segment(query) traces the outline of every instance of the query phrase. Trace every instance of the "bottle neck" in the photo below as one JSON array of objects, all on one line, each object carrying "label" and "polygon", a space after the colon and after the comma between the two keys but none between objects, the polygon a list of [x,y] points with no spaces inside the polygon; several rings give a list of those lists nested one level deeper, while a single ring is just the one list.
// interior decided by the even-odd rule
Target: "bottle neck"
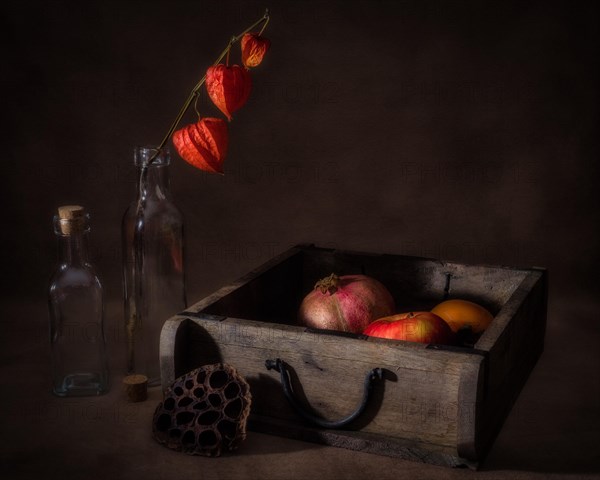
[{"label": "bottle neck", "polygon": [[80,266],[88,264],[89,260],[88,243],[89,232],[87,231],[71,233],[70,235],[58,235],[59,250],[59,262],[61,266],[65,265],[72,266]]},{"label": "bottle neck", "polygon": [[168,171],[168,165],[154,165],[154,164],[149,167],[137,166],[136,169],[136,175],[137,179],[136,184],[136,191],[138,196],[142,196],[146,199],[150,199],[161,200],[170,198],[170,183]]}]

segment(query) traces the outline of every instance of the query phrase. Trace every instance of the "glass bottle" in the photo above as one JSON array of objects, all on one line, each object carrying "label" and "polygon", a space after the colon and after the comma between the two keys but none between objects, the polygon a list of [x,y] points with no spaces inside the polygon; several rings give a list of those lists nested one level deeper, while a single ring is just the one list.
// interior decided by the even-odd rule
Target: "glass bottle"
[{"label": "glass bottle", "polygon": [[99,279],[88,258],[89,216],[81,206],[63,206],[58,208],[58,214],[54,218],[54,230],[58,240],[59,252],[59,265],[50,282],[49,291],[50,334],[53,384],[53,392],[59,396],[77,396],[102,394],[108,390],[108,370],[105,346],[103,289]]},{"label": "glass bottle", "polygon": [[123,261],[123,280],[125,323],[127,343],[127,374],[146,374],[150,386],[160,384],[159,340],[162,327],[166,320],[186,308],[185,283],[183,253],[183,216],[172,201],[169,185],[168,169],[170,162],[170,154],[167,146],[159,152],[154,148],[137,146],[134,150],[134,162],[137,174],[136,199],[125,212],[122,223]]}]

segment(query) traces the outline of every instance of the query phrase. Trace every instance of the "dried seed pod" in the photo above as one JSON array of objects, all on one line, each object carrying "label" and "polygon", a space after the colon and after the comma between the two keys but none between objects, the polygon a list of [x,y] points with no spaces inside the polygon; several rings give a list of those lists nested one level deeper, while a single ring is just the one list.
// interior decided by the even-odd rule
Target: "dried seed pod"
[{"label": "dried seed pod", "polygon": [[247,68],[255,67],[261,63],[265,54],[269,50],[271,43],[267,38],[261,36],[256,31],[251,33],[247,33],[243,36],[241,41],[242,59],[243,65]]},{"label": "dried seed pod", "polygon": [[228,129],[227,124],[224,120],[217,118],[207,117],[199,120],[197,123],[188,125],[179,130],[175,131],[172,138],[173,143],[177,151],[182,158],[196,168],[212,173],[223,173],[222,166],[226,156],[228,147]]},{"label": "dried seed pod", "polygon": [[252,80],[250,72],[245,68],[238,65],[227,66],[223,64],[220,64],[207,68],[205,84],[208,95],[217,108],[230,120],[232,119],[232,114],[244,105],[248,99],[252,88]]},{"label": "dried seed pod", "polygon": [[223,450],[234,450],[246,436],[246,424],[250,409],[251,397],[249,385],[232,366],[225,364],[214,364],[201,367],[180,377],[170,386],[165,394],[164,401],[158,405],[153,417],[153,435],[156,440],[169,448],[195,455],[211,456],[220,456]]}]

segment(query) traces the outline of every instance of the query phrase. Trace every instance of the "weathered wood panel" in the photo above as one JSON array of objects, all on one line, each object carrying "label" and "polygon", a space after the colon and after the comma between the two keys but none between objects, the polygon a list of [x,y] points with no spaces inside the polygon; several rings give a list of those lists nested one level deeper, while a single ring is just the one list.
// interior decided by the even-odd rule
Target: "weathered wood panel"
[{"label": "weathered wood panel", "polygon": [[317,443],[369,453],[394,457],[421,463],[453,467],[460,467],[467,466],[471,468],[476,468],[478,463],[457,456],[454,447],[446,447],[422,442],[414,438],[406,440],[360,431],[356,432],[352,431],[324,430],[311,427],[305,424],[297,425],[268,416],[261,416],[251,413],[249,421],[249,429],[263,433],[289,437],[304,441]]},{"label": "weathered wood panel", "polygon": [[[232,363],[250,382],[253,393],[253,427],[259,430],[343,447],[446,465],[464,464],[473,467],[484,457],[542,349],[546,314],[546,273],[542,270],[470,265],[404,256],[354,253],[300,246],[287,251],[233,284],[223,288],[167,322],[161,340],[161,361],[164,387],[176,377],[202,364],[222,361]],[[316,280],[333,272],[342,275],[360,273],[371,275],[384,283],[395,297],[398,310],[429,309],[444,298],[466,298],[484,305],[496,315],[494,321],[472,349],[429,346],[407,342],[314,332],[294,325],[297,308]],[[281,357],[290,366],[293,388],[302,403],[324,418],[334,420],[353,412],[361,396],[365,373],[376,367],[385,369],[386,381],[375,385],[372,402],[360,418],[346,430],[326,430],[308,425],[288,404],[282,392],[278,373],[266,370],[264,361]]]},{"label": "weathered wood panel", "polygon": [[429,309],[446,298],[461,298],[476,301],[494,313],[498,312],[527,275],[528,270],[505,267],[478,265],[468,265],[425,258],[384,254],[363,254],[307,247],[304,251],[302,277],[305,294],[309,291],[317,280],[333,272],[343,275],[360,273],[372,276],[386,285],[394,297],[399,311],[407,311],[419,309]]},{"label": "weathered wood panel", "polygon": [[482,420],[479,430],[479,448],[483,451],[487,451],[497,434],[543,350],[546,319],[547,297],[547,274],[543,269],[532,270],[503,308],[474,347],[488,352],[488,370],[485,382],[485,396],[481,404]]},{"label": "weathered wood panel", "polygon": [[302,299],[301,279],[297,273],[301,270],[302,252],[299,248],[290,250],[272,259],[231,284],[220,289],[216,292],[190,307],[187,311],[196,312],[202,311],[211,314],[283,323],[291,322],[295,324],[295,312]]},{"label": "weathered wood panel", "polygon": [[308,247],[295,247],[235,282],[225,287],[191,307],[189,311],[202,311],[216,315],[293,324],[300,301],[313,287],[316,281],[334,272],[341,275],[362,273],[376,278],[386,285],[395,299],[398,311],[429,309],[446,298],[462,298],[476,301],[495,313],[499,311],[526,276],[527,270],[506,267],[472,266],[423,258],[384,254],[361,254]]},{"label": "weathered wood panel", "polygon": [[[170,320],[172,325],[166,332],[173,334],[175,323],[193,322],[184,326],[189,343],[186,349],[181,351],[186,360],[177,359],[183,371],[173,371],[165,380],[168,384],[174,377],[203,364],[223,361],[233,364],[250,383],[253,393],[253,413],[301,423],[296,412],[291,409],[282,392],[278,374],[265,370],[265,359],[284,359],[293,369],[295,388],[304,404],[309,405],[314,412],[327,419],[338,419],[354,411],[361,397],[365,374],[373,368],[384,368],[385,380],[378,388],[377,402],[365,412],[365,417],[356,422],[362,431],[376,433],[398,438],[419,438],[428,443],[456,448],[457,442],[459,388],[480,364],[479,356],[427,349],[425,345],[371,338],[367,340],[307,332],[304,328],[235,319],[209,320],[198,318]],[[465,434],[466,428],[475,428],[472,424],[462,423],[463,438],[475,436]]]},{"label": "weathered wood panel", "polygon": [[487,357],[479,355],[473,355],[470,362],[464,364],[461,375],[458,393],[457,432],[457,452],[460,457],[476,462],[483,456],[484,452],[481,447],[481,429],[484,411],[481,407],[485,394],[485,378]]}]

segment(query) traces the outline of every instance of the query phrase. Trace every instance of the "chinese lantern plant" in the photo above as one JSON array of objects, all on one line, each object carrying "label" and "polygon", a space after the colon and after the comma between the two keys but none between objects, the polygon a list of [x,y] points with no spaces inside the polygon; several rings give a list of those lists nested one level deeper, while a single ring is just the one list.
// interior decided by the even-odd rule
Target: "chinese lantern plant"
[{"label": "chinese lantern plant", "polygon": [[[227,154],[229,139],[228,125],[224,119],[212,117],[202,117],[197,108],[197,102],[201,89],[205,85],[209,98],[230,122],[233,113],[242,107],[248,100],[252,87],[252,80],[250,69],[259,65],[270,47],[270,41],[262,35],[270,19],[268,9],[261,18],[241,33],[232,37],[227,46],[192,90],[167,133],[157,148],[157,153],[163,148],[171,137],[176,151],[186,162],[199,169],[212,173],[223,173],[222,165]],[[193,102],[199,121],[177,130],[179,124]],[[242,66],[235,64],[229,65],[230,55],[233,45],[241,40],[241,56]],[[259,32],[252,31],[261,25],[263,26]],[[225,64],[220,63],[226,58]]]},{"label": "chinese lantern plant", "polygon": [[[135,247],[134,260],[135,278],[142,279],[144,269],[144,232],[145,198],[143,191],[147,181],[149,168],[155,161],[171,137],[178,154],[187,162],[198,169],[213,173],[223,173],[222,165],[227,154],[229,139],[228,124],[223,118],[202,117],[197,108],[197,101],[202,88],[205,84],[209,97],[230,122],[233,113],[245,104],[250,94],[252,83],[250,69],[259,65],[270,46],[270,42],[262,34],[270,20],[268,9],[263,16],[239,34],[232,37],[227,46],[191,91],[160,144],[156,147],[154,155],[141,167],[139,180],[140,194],[136,210],[136,220],[133,234]],[[127,318],[128,346],[128,357],[133,356],[133,333],[139,323],[135,314]],[[198,121],[177,130],[179,124],[193,102]],[[229,66],[229,58],[232,47],[241,40],[241,66],[235,65]],[[142,299],[141,282],[137,282],[134,292],[136,311],[141,311]],[[260,32],[253,32],[257,27],[261,27]],[[225,64],[220,63],[226,57]]]}]

